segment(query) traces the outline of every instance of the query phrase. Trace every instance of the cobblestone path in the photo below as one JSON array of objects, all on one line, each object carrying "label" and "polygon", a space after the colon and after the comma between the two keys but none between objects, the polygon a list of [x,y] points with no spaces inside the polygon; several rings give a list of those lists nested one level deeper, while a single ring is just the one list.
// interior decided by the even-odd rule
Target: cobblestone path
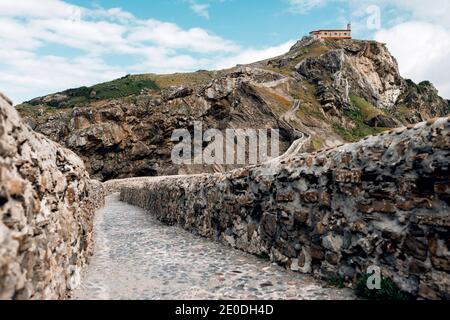
[{"label": "cobblestone path", "polygon": [[117,194],[108,197],[104,208],[97,213],[95,220],[95,253],[78,289],[73,294],[73,299],[252,299],[354,299],[351,290],[331,288],[309,276],[288,271],[258,258],[193,235],[180,228],[165,226],[139,208],[120,202]]}]

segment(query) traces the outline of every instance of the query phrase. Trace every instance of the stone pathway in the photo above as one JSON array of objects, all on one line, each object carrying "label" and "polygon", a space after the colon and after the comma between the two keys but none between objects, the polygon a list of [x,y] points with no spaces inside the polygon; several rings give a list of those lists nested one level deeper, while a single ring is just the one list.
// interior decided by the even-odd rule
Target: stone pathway
[{"label": "stone pathway", "polygon": [[324,284],[308,276],[288,271],[258,258],[193,235],[180,228],[165,226],[139,208],[120,202],[117,194],[107,197],[106,207],[98,212],[95,219],[95,253],[79,288],[73,294],[74,299],[219,299],[354,299],[351,290],[330,288]]}]

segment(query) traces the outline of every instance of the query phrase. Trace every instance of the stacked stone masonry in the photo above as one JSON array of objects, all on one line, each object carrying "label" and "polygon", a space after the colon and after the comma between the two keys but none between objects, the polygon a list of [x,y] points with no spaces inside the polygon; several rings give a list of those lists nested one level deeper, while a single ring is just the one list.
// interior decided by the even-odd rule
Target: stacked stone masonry
[{"label": "stacked stone masonry", "polygon": [[31,130],[23,123],[15,109],[7,99],[0,95],[0,299],[57,299],[67,297],[72,289],[78,285],[82,268],[86,263],[92,249],[92,224],[94,211],[104,203],[103,188],[100,182],[90,180],[83,163],[75,154]]},{"label": "stacked stone masonry", "polygon": [[270,164],[237,170],[230,173],[145,181],[121,188],[121,200],[144,208],[166,223],[179,225],[196,234],[216,240],[252,254],[270,257],[272,261],[295,271],[310,273],[322,278],[343,277],[348,284],[354,285],[360,275],[373,265],[380,267],[383,275],[393,280],[401,290],[419,298],[430,299],[450,299],[450,118],[441,118],[367,138],[363,141],[312,154],[303,154],[284,161],[277,166]]}]

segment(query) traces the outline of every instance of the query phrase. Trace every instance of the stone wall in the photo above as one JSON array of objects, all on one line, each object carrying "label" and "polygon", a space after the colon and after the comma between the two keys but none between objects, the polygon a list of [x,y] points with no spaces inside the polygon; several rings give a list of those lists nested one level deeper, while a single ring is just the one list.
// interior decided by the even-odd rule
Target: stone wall
[{"label": "stone wall", "polygon": [[142,187],[148,183],[148,182],[155,183],[162,181],[166,183],[170,181],[179,179],[184,177],[190,179],[209,176],[206,173],[205,174],[183,175],[164,176],[148,177],[141,177],[121,179],[111,180],[103,182],[103,188],[105,195],[110,195],[116,193],[120,193],[123,188],[127,187],[138,188]]},{"label": "stone wall", "polygon": [[0,299],[54,299],[67,297],[71,289],[78,286],[81,268],[85,265],[92,250],[92,224],[94,211],[104,203],[103,187],[100,182],[90,180],[83,163],[75,154],[29,129],[22,121],[10,102],[0,95]]},{"label": "stone wall", "polygon": [[[140,186],[147,181],[148,181],[148,177],[139,177],[137,178],[133,178],[121,179],[111,180],[104,182],[103,183],[103,187],[105,194],[106,195],[110,195],[115,193],[119,193],[122,188],[126,186],[131,187]],[[156,177],[152,179],[157,179]]]},{"label": "stone wall", "polygon": [[224,174],[173,178],[169,180],[150,180],[122,188],[121,199],[144,208],[168,224],[177,224],[199,235],[217,240],[247,252],[261,256],[270,256],[271,260],[295,271],[313,274],[323,278],[342,277],[349,284],[355,284],[359,276],[371,265],[379,266],[384,276],[393,280],[400,289],[417,297],[428,299],[450,299],[450,119],[441,118],[369,138],[359,142],[312,154],[304,154],[285,161],[271,174],[263,167],[253,167]]}]

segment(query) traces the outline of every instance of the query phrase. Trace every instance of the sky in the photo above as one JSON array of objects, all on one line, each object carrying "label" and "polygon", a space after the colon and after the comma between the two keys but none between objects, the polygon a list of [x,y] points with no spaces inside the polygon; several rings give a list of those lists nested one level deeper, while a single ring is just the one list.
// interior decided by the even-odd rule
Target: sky
[{"label": "sky", "polygon": [[344,28],[348,22],[352,22],[354,37],[360,39],[374,39],[385,43],[398,61],[402,75],[417,82],[428,80],[434,83],[442,96],[450,99],[450,0],[425,1],[419,0],[168,0],[0,0],[0,89],[16,103],[66,89],[108,81],[128,74],[188,72],[203,69],[219,69],[269,58],[287,52],[294,43],[312,30],[323,28]]}]

